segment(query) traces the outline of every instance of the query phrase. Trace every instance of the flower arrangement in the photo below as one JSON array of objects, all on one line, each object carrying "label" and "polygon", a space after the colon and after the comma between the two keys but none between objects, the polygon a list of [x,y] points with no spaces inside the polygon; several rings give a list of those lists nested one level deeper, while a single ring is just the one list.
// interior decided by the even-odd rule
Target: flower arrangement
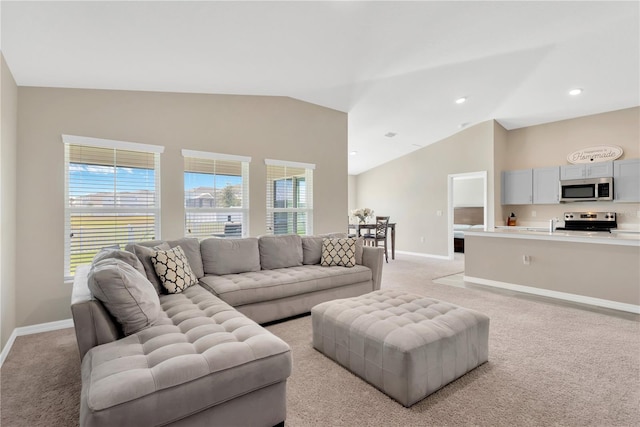
[{"label": "flower arrangement", "polygon": [[374,212],[372,209],[368,208],[359,208],[351,211],[351,215],[358,218],[358,220],[362,223],[366,222],[366,221],[369,217],[373,216]]}]

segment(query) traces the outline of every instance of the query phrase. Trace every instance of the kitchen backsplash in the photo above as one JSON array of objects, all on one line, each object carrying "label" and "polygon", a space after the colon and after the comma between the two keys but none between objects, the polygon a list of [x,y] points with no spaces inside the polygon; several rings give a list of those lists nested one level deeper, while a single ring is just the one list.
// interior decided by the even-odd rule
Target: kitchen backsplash
[{"label": "kitchen backsplash", "polygon": [[496,225],[506,225],[506,219],[513,212],[517,218],[517,225],[521,226],[542,227],[548,226],[550,219],[557,218],[561,220],[559,225],[563,223],[564,212],[584,212],[588,211],[599,212],[616,212],[618,225],[618,229],[640,230],[640,203],[619,203],[597,202],[575,202],[573,203],[564,203],[556,205],[520,205],[502,206],[504,216],[501,220],[496,220]]}]

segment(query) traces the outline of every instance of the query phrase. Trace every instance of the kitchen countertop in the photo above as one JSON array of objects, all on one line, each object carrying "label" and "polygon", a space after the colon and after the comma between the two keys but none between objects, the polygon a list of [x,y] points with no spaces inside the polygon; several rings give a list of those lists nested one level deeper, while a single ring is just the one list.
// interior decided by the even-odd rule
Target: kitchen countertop
[{"label": "kitchen countertop", "polygon": [[465,236],[471,236],[524,239],[543,240],[598,244],[603,244],[640,247],[640,233],[632,231],[619,230],[615,230],[610,233],[603,232],[558,230],[551,232],[547,229],[536,227],[497,227],[493,230],[483,231],[469,231],[465,230]]}]

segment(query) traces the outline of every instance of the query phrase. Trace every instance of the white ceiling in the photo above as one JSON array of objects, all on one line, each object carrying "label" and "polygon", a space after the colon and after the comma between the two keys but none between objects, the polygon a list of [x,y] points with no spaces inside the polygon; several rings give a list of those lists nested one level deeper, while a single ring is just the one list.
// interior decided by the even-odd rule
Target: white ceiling
[{"label": "white ceiling", "polygon": [[[462,127],[492,119],[511,129],[640,105],[640,3],[603,1],[535,2],[241,2],[172,2],[154,1],[132,2],[22,2],[1,1],[1,49],[18,85],[82,88],[288,96],[349,113],[349,150],[359,153],[349,157],[349,174],[359,173],[454,134]],[[584,88],[582,96],[568,96],[569,89]],[[468,102],[458,105],[453,100],[468,96]],[[390,131],[398,134],[392,138],[384,137]]]}]

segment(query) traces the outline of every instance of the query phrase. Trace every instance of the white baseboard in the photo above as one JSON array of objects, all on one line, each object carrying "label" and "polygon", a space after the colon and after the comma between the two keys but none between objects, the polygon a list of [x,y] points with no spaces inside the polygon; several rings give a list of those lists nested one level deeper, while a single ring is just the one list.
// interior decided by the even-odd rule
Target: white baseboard
[{"label": "white baseboard", "polygon": [[640,305],[631,304],[597,298],[574,294],[527,286],[474,277],[465,275],[462,280],[477,284],[505,289],[520,292],[553,298],[595,306],[614,309],[616,310],[640,314]]},{"label": "white baseboard", "polygon": [[440,259],[445,260],[450,260],[453,259],[447,256],[422,253],[418,253],[405,251],[396,251],[396,253],[401,254],[415,256],[430,258]]},{"label": "white baseboard", "polygon": [[1,367],[9,353],[17,337],[32,334],[57,330],[61,329],[72,328],[74,325],[72,319],[66,319],[64,320],[51,322],[15,328],[9,338],[0,355],[0,367]]}]

